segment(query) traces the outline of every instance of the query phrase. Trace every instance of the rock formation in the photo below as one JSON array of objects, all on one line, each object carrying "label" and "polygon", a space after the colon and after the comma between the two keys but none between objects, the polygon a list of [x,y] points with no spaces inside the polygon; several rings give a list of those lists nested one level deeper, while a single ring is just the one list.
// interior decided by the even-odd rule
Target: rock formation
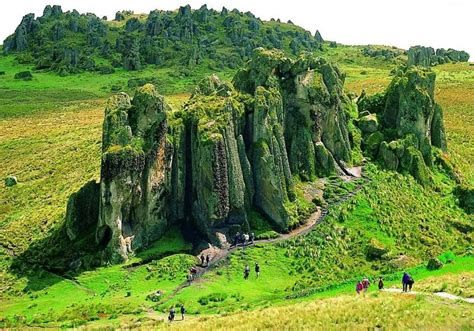
[{"label": "rock formation", "polygon": [[[187,65],[192,66],[204,59],[209,60],[209,65],[222,69],[226,66],[234,69],[251,58],[253,49],[258,46],[281,49],[294,52],[319,50],[322,46],[322,38],[318,33],[314,36],[300,27],[294,27],[288,31],[280,24],[271,24],[262,21],[249,12],[243,13],[237,10],[229,11],[223,8],[221,13],[203,6],[195,11],[188,5],[174,11],[152,10],[144,21],[133,16],[133,12],[127,11],[116,12],[115,21],[123,21],[124,24],[111,23],[92,14],[79,14],[76,10],[63,12],[59,6],[46,6],[42,16],[37,18],[32,14],[25,15],[14,33],[5,40],[3,50],[4,54],[13,54],[19,58],[20,62],[33,64],[37,69],[51,69],[63,75],[76,73],[84,70],[91,71],[99,70],[94,62],[84,63],[88,59],[94,58],[98,63],[115,67],[123,67],[127,70],[138,70],[148,64],[173,66]],[[73,50],[81,61],[69,61],[64,50]]]},{"label": "rock formation", "polygon": [[447,147],[443,121],[443,115],[441,107],[434,101],[435,72],[418,67],[411,67],[401,71],[393,80],[384,93],[375,95],[371,97],[363,96],[358,102],[360,115],[365,115],[360,117],[357,123],[364,135],[364,145],[366,153],[377,159],[387,168],[393,170],[405,171],[412,174],[420,183],[427,184],[431,181],[428,167],[432,166],[432,145],[446,152]]},{"label": "rock formation", "polygon": [[413,65],[418,66],[429,67],[434,65],[447,63],[452,62],[467,62],[469,59],[469,54],[464,51],[460,51],[452,49],[445,50],[444,48],[434,50],[432,47],[415,46],[408,49],[408,67]]},{"label": "rock formation", "polygon": [[[181,110],[172,111],[150,83],[138,89],[133,99],[122,93],[111,97],[106,106],[103,133],[102,163],[100,185],[90,183],[69,200],[67,216],[68,236],[74,240],[86,224],[96,233],[97,244],[104,249],[104,258],[109,261],[120,261],[126,259],[132,251],[144,248],[160,237],[172,223],[194,228],[204,238],[218,244],[217,231],[225,233],[226,228],[249,229],[248,214],[253,207],[263,213],[278,231],[287,231],[298,223],[298,211],[293,181],[295,176],[307,180],[344,170],[344,163],[351,163],[350,114],[356,105],[345,95],[343,88],[344,77],[337,68],[325,61],[308,54],[301,55],[296,61],[289,58],[281,51],[256,49],[249,64],[237,73],[232,84],[220,81],[215,75],[202,80]],[[98,207],[81,208],[89,203]]]}]

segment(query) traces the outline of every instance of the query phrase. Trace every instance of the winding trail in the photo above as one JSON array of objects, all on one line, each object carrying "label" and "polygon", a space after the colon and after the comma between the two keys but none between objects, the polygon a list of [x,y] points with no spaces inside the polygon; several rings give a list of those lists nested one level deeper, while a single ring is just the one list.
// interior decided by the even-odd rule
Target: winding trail
[{"label": "winding trail", "polygon": [[[254,242],[245,245],[231,246],[227,245],[225,248],[217,250],[209,263],[206,267],[196,266],[197,270],[198,270],[190,286],[187,281],[186,281],[181,284],[171,293],[162,300],[157,303],[157,304],[161,305],[169,301],[177,295],[183,288],[191,286],[195,282],[199,280],[204,274],[216,267],[219,262],[224,259],[232,253],[240,248],[244,248],[253,246],[257,244],[263,244],[274,243],[291,239],[295,237],[304,235],[308,233],[325,219],[329,214],[331,208],[345,202],[359,192],[368,181],[368,179],[360,176],[360,170],[358,176],[354,176],[349,179],[345,179],[348,181],[356,179],[363,179],[363,182],[358,184],[354,189],[336,201],[324,208],[319,208],[313,213],[309,217],[305,224],[287,233],[281,234],[277,238],[268,239],[254,240]],[[201,252],[196,256],[197,258],[202,254],[207,255],[207,249]]]},{"label": "winding trail", "polygon": [[406,295],[426,295],[435,296],[450,300],[456,301],[458,300],[473,304],[474,304],[474,298],[466,298],[455,295],[450,293],[444,292],[436,292],[432,293],[426,292],[420,292],[416,291],[404,292],[399,288],[388,288],[383,290],[383,292],[394,293]]}]

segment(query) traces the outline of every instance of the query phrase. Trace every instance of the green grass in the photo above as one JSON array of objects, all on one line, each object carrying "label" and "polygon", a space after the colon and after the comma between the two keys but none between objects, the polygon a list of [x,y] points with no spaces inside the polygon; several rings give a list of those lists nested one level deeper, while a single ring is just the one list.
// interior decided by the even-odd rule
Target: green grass
[{"label": "green grass", "polygon": [[16,316],[21,316],[21,324],[26,325],[60,326],[66,323],[79,323],[97,318],[106,318],[123,314],[133,314],[140,313],[145,309],[155,304],[147,299],[147,295],[157,290],[161,290],[166,295],[185,280],[187,269],[196,262],[194,257],[180,252],[188,251],[191,247],[182,237],[180,233],[176,228],[172,228],[161,241],[146,251],[129,260],[127,264],[100,268],[82,273],[71,280],[56,275],[45,271],[34,270],[25,276],[17,280],[16,287],[19,295],[9,297],[2,302],[2,314],[0,318],[0,326],[3,318],[7,318],[7,323],[14,321]]},{"label": "green grass", "polygon": [[[383,172],[373,169],[371,175],[372,181],[354,197],[336,208],[332,208],[329,217],[313,231],[302,237],[271,245],[258,245],[254,248],[240,250],[231,256],[217,269],[207,274],[202,282],[185,289],[170,301],[159,308],[166,311],[171,304],[185,303],[191,313],[222,313],[272,305],[288,298],[305,297],[310,294],[332,295],[353,291],[355,282],[366,275],[374,279],[382,275],[388,278],[397,277],[403,269],[411,269],[417,278],[426,277],[428,271],[424,267],[414,268],[426,262],[430,256],[436,256],[448,250],[463,254],[469,253],[466,249],[469,245],[469,234],[460,233],[451,223],[455,221],[469,222],[467,216],[454,204],[452,194],[449,189],[439,192],[424,188],[409,177],[404,179],[397,173]],[[382,259],[369,260],[366,255],[368,242],[374,238],[386,246],[387,253]],[[457,265],[448,265],[442,272],[455,272],[461,270],[471,270],[472,257],[459,258]],[[261,265],[262,275],[258,280],[252,272],[249,280],[243,280],[243,270],[246,263],[253,269],[255,261]],[[218,293],[227,293],[227,300],[206,305],[199,304],[199,298]],[[405,257],[400,264],[399,256]]]},{"label": "green grass", "polygon": [[[188,76],[175,77],[177,68],[149,68],[138,72],[117,71],[113,74],[102,76],[90,73],[61,77],[49,72],[33,72],[33,80],[26,82],[13,79],[14,73],[32,68],[16,63],[12,57],[0,56],[0,70],[7,71],[0,79],[0,161],[0,179],[12,174],[18,177],[19,184],[10,188],[0,185],[0,326],[5,316],[12,325],[69,326],[92,322],[102,325],[117,323],[122,315],[141,319],[156,303],[146,300],[147,294],[157,289],[163,290],[165,299],[184,280],[186,267],[192,263],[192,256],[176,253],[189,251],[190,247],[175,229],[150,249],[137,255],[125,266],[104,267],[77,275],[74,282],[46,272],[36,270],[19,277],[9,269],[15,255],[19,255],[33,244],[47,238],[62,225],[68,196],[90,180],[99,178],[101,133],[104,102],[114,84],[130,93],[127,83],[131,78],[156,77],[158,91],[167,95],[167,99],[176,109],[187,99],[195,82],[210,71],[205,62]],[[284,304],[288,295],[305,301],[353,292],[354,281],[363,276],[387,275],[387,284],[398,283],[399,271],[408,267],[417,281],[430,277],[472,271],[472,256],[461,257],[437,271],[428,271],[422,266],[429,257],[453,250],[457,255],[472,254],[472,234],[461,234],[456,227],[457,223],[472,223],[472,218],[459,209],[452,194],[454,183],[440,171],[434,171],[435,188],[424,188],[408,176],[371,169],[372,181],[352,199],[332,210],[325,222],[307,236],[279,244],[262,245],[233,254],[216,269],[206,274],[202,281],[180,291],[176,296],[157,308],[163,310],[178,302],[185,302],[190,313],[211,314],[246,310]],[[467,182],[472,184],[474,177],[474,99],[474,67],[466,63],[442,65],[434,68],[438,75],[436,94],[437,101],[443,106],[449,147],[449,157]],[[371,93],[384,89],[391,79],[389,72],[397,64],[366,57],[360,53],[361,47],[339,46],[327,49],[326,56],[338,63],[347,75],[345,88],[356,93],[364,89]],[[366,252],[367,244],[373,237],[385,245],[389,253],[383,261],[367,261]],[[326,199],[330,201],[345,193],[354,184],[343,184],[333,179],[327,186]],[[268,234],[271,228],[257,212],[251,212],[249,220],[257,235]],[[243,266],[248,262],[252,270],[255,261],[260,262],[262,273],[260,279],[243,280]],[[409,302],[414,311],[424,312],[426,307],[436,309],[437,303]],[[400,254],[408,256],[405,266],[392,267],[392,263]],[[305,189],[297,184],[299,204],[304,206]],[[198,303],[201,298],[223,297],[223,301],[210,301],[206,304]],[[232,71],[227,69],[217,74],[230,79]]]}]

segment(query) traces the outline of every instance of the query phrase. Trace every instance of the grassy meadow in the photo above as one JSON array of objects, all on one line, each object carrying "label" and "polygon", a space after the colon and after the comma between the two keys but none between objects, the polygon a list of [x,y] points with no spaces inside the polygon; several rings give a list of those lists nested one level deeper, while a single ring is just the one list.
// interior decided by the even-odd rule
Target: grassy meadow
[{"label": "grassy meadow", "polygon": [[[261,245],[237,251],[193,285],[173,294],[173,290],[185,280],[185,270],[195,262],[189,253],[190,248],[177,229],[173,229],[155,246],[139,254],[127,264],[100,268],[65,278],[36,268],[25,274],[14,273],[9,266],[34,243],[47,238],[62,225],[68,196],[89,181],[99,179],[103,107],[106,98],[114,91],[134,92],[129,83],[130,79],[155,77],[157,88],[173,107],[178,107],[188,98],[194,84],[210,71],[205,63],[186,76],[176,76],[177,68],[148,67],[140,72],[117,71],[109,76],[86,73],[62,77],[50,72],[33,72],[33,80],[25,82],[13,79],[14,73],[31,68],[15,62],[12,56],[0,56],[0,69],[6,72],[0,78],[0,179],[14,174],[20,183],[12,187],[0,186],[0,327],[23,326],[66,327],[85,325],[98,328],[123,325],[166,327],[153,320],[162,318],[171,305],[185,303],[190,316],[189,321],[173,324],[176,329],[257,328],[281,327],[288,328],[352,328],[355,320],[359,328],[414,329],[474,329],[472,309],[466,303],[448,302],[428,296],[405,296],[372,292],[364,298],[353,295],[355,281],[366,275],[374,279],[383,274],[389,284],[398,284],[401,269],[409,269],[417,281],[416,288],[427,293],[442,289],[461,296],[472,297],[473,258],[472,253],[472,233],[463,233],[458,229],[474,220],[457,207],[452,191],[454,183],[438,168],[433,174],[436,188],[424,188],[409,177],[371,167],[367,170],[371,181],[354,197],[333,209],[324,223],[306,236],[275,244]],[[474,66],[464,63],[440,65],[434,68],[437,74],[436,98],[443,108],[450,157],[465,181],[474,183]],[[324,55],[338,64],[346,74],[346,88],[357,95],[364,89],[369,93],[383,90],[391,80],[390,71],[398,64],[362,56],[360,47],[339,46],[328,50]],[[424,267],[428,258],[442,255],[451,251],[457,257],[438,271],[429,271]],[[374,239],[390,253],[385,261],[367,259],[367,247]],[[262,278],[243,281],[243,266],[249,262],[252,272],[254,262],[260,262]],[[352,188],[342,183],[332,183],[327,198],[344,194]],[[158,289],[164,291],[161,304],[146,299],[147,295]],[[232,70],[217,73],[226,80],[231,78]]]}]

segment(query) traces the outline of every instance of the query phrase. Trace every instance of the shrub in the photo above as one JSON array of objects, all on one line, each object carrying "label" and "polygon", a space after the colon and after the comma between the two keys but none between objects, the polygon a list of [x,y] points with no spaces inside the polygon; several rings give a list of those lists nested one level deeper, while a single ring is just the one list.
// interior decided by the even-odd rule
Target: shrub
[{"label": "shrub", "polygon": [[198,302],[202,305],[206,305],[210,302],[222,302],[226,300],[227,296],[227,294],[223,293],[212,293],[208,295],[203,297],[198,298]]},{"label": "shrub", "polygon": [[33,77],[30,71],[24,71],[16,73],[14,77],[15,79],[19,79],[27,81],[32,80]]}]

